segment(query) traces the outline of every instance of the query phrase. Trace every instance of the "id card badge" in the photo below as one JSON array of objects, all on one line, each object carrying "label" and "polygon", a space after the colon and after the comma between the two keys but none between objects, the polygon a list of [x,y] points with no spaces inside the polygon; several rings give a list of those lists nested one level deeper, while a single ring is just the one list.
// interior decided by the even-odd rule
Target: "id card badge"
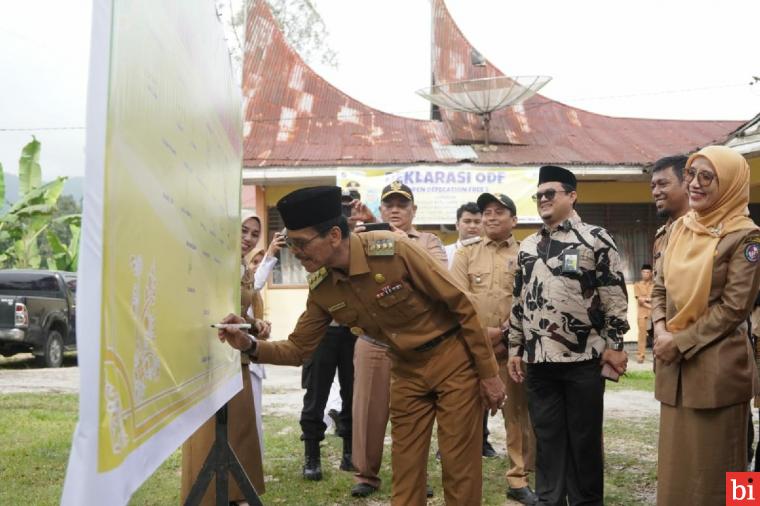
[{"label": "id card badge", "polygon": [[580,273],[579,264],[579,250],[574,248],[566,250],[563,256],[562,273],[570,273],[575,274]]}]

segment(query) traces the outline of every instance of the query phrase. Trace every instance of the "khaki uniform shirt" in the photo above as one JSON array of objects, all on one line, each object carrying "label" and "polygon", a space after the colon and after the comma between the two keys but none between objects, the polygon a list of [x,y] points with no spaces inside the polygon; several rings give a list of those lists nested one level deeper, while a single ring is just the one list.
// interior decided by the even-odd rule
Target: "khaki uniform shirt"
[{"label": "khaki uniform shirt", "polygon": [[634,284],[634,294],[638,303],[637,314],[638,318],[650,317],[651,309],[644,305],[645,299],[650,299],[652,291],[655,282],[651,281],[647,282],[643,281],[639,281]]},{"label": "khaki uniform shirt", "polygon": [[[751,344],[748,338],[747,318],[753,308],[760,284],[760,264],[753,252],[760,247],[760,233],[756,230],[742,230],[724,236],[718,243],[714,256],[712,278],[707,310],[689,328],[673,333],[674,342],[683,356],[680,362],[668,365],[656,359],[655,398],[664,403],[675,407],[680,383],[682,406],[689,408],[717,408],[748,401],[760,388]],[[672,300],[668,300],[664,282],[664,272],[659,270],[652,296],[652,322],[673,318],[677,311]],[[666,236],[663,246],[668,242]]]},{"label": "khaki uniform shirt", "polygon": [[411,240],[415,241],[435,259],[441,262],[444,266],[448,267],[448,258],[444,247],[440,239],[434,234],[427,232],[422,232],[418,231],[414,227],[406,234]]},{"label": "khaki uniform shirt", "polygon": [[660,269],[665,246],[665,238],[674,220],[668,220],[668,222],[657,230],[655,235],[653,247],[653,279],[656,279],[658,272]]},{"label": "khaki uniform shirt", "polygon": [[519,243],[512,237],[498,243],[486,237],[476,242],[460,248],[456,252],[451,270],[452,277],[463,290],[467,291],[484,327],[501,327],[509,318],[512,305],[512,299]]},{"label": "khaki uniform shirt", "polygon": [[509,356],[522,356],[527,363],[546,362],[570,362],[597,359],[608,346],[622,346],[623,337],[629,328],[627,320],[627,293],[619,255],[614,242],[607,231],[600,227],[583,223],[577,213],[551,231],[545,226],[520,244],[514,291],[514,300],[510,322],[509,345]]},{"label": "khaki uniform shirt", "polygon": [[332,320],[349,327],[354,335],[366,334],[388,345],[393,358],[400,361],[413,360],[420,357],[418,348],[460,325],[459,331],[473,359],[475,367],[482,380],[497,375],[498,368],[490,343],[486,338],[474,308],[469,299],[456,285],[445,267],[412,241],[401,238],[390,232],[378,231],[351,235],[348,273],[323,268],[309,276],[310,290],[305,309],[287,340],[257,343],[255,361],[284,365],[299,365],[312,354]]}]

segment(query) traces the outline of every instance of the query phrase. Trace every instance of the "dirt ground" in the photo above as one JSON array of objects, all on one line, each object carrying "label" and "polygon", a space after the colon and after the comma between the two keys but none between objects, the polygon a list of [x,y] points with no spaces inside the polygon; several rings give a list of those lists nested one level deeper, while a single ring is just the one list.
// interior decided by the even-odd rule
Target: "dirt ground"
[{"label": "dirt ground", "polygon": [[[77,393],[79,388],[79,370],[74,356],[67,356],[63,367],[56,369],[38,369],[31,355],[18,355],[9,359],[0,359],[0,393],[21,393],[46,392]],[[266,366],[267,378],[264,383],[264,414],[289,415],[296,415],[300,413],[304,393],[300,386],[301,372],[298,367]],[[626,419],[654,416],[658,415],[659,405],[650,392],[625,390],[609,392],[605,395],[605,416]],[[633,362],[629,364],[630,370],[644,370],[651,367],[651,361],[640,365]],[[497,431],[499,426],[503,427],[501,416],[491,417],[489,425]]]}]

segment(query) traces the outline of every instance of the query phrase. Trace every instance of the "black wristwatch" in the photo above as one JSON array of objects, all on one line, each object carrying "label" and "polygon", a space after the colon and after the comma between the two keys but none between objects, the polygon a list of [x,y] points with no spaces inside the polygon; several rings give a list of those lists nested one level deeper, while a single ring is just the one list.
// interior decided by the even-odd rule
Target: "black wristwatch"
[{"label": "black wristwatch", "polygon": [[610,347],[610,349],[614,351],[619,352],[624,350],[624,345],[623,341],[618,341],[620,342],[614,342]]}]

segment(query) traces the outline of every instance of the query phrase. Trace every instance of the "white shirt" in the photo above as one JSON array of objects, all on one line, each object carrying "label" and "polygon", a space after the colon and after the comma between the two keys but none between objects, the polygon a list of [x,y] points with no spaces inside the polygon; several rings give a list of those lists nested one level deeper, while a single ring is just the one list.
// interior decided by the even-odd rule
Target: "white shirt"
[{"label": "white shirt", "polygon": [[448,265],[449,271],[453,264],[454,259],[456,251],[462,246],[462,242],[458,239],[456,242],[445,246],[444,249],[446,253],[448,261]]},{"label": "white shirt", "polygon": [[266,282],[278,260],[276,257],[270,257],[265,255],[258,267],[254,275],[253,289],[255,293],[259,291],[265,286]]}]

